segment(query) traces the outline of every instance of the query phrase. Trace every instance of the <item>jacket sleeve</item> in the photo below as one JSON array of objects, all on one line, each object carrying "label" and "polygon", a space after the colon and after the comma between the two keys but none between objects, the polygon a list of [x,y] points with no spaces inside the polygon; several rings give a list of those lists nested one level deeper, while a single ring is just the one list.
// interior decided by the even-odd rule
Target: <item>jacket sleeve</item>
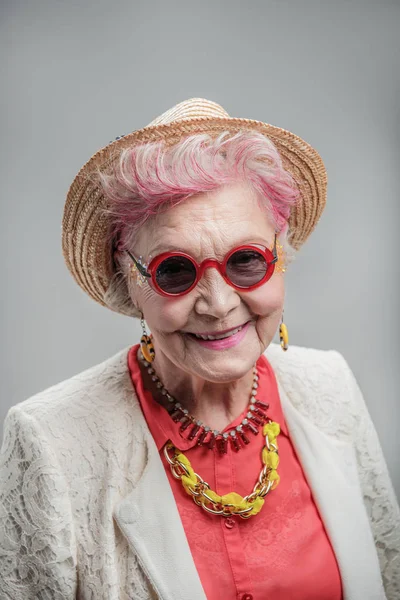
[{"label": "jacket sleeve", "polygon": [[354,424],[353,439],[356,452],[359,476],[364,500],[371,526],[380,563],[381,573],[387,600],[400,600],[400,511],[378,436],[359,386],[344,357],[340,355],[344,365],[344,371],[352,402],[352,420]]},{"label": "jacket sleeve", "polygon": [[0,454],[0,599],[5,600],[32,600],[40,598],[51,598],[55,600],[71,600],[76,598],[76,555],[72,524],[71,508],[66,480],[61,472],[55,455],[36,422],[35,418],[17,405],[8,410],[4,425],[4,436]]}]

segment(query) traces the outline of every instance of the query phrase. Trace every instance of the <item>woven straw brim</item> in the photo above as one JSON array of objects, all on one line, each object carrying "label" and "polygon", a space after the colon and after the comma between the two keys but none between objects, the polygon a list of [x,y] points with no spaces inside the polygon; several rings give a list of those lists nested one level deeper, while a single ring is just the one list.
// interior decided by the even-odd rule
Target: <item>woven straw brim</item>
[{"label": "woven straw brim", "polygon": [[232,118],[194,118],[178,122],[148,127],[134,132],[123,137],[100,150],[82,167],[69,189],[65,204],[62,225],[62,250],[68,268],[78,285],[92,298],[103,306],[107,306],[103,299],[115,272],[115,265],[113,259],[113,248],[109,247],[106,242],[109,225],[107,217],[103,212],[108,205],[96,173],[99,169],[106,173],[110,172],[123,149],[144,143],[164,141],[168,146],[175,144],[185,137],[196,134],[207,133],[214,137],[226,130],[234,134],[240,131],[255,131],[264,134],[274,143],[282,158],[284,168],[291,173],[300,191],[299,201],[292,207],[289,222],[290,237],[289,242],[297,251],[311,234],[317,224],[326,204],[327,180],[326,171],[321,157],[309,144],[289,131],[260,122],[246,119]]}]

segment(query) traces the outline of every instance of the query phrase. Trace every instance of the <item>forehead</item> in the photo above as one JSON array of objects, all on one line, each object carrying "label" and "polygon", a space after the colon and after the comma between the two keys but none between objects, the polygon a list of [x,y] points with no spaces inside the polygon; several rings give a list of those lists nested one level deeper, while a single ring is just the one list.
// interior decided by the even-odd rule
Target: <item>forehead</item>
[{"label": "forehead", "polygon": [[241,243],[270,243],[273,239],[275,228],[269,220],[267,210],[261,203],[256,194],[248,184],[239,183],[229,186],[225,186],[213,191],[196,195],[157,215],[150,220],[141,231],[139,235],[139,243],[146,246],[143,250],[154,255],[160,252],[175,249],[186,251],[200,252],[205,248],[211,251],[211,245],[215,252],[226,250]]}]

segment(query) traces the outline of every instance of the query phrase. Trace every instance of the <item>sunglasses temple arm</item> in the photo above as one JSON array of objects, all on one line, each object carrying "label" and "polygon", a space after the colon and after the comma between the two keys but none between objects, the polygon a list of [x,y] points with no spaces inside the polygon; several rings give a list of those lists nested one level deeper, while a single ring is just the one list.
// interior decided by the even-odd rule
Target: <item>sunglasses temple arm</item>
[{"label": "sunglasses temple arm", "polygon": [[127,253],[133,261],[136,267],[142,276],[149,278],[151,277],[150,273],[147,272],[147,271],[135,258],[127,249],[126,251]]},{"label": "sunglasses temple arm", "polygon": [[277,250],[276,244],[277,240],[277,234],[275,233],[274,243],[273,252],[274,260],[273,258],[272,264],[277,262],[278,261]]}]

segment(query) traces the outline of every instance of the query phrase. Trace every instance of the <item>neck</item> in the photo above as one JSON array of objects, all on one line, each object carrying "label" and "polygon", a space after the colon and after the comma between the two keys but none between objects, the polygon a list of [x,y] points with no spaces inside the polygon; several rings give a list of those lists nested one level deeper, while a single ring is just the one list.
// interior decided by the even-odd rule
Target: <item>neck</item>
[{"label": "neck", "polygon": [[[249,404],[253,378],[252,369],[243,377],[235,381],[219,383],[211,382],[185,372],[177,368],[171,369],[171,366],[166,364],[157,356],[152,366],[163,385],[168,391],[192,416],[206,424],[212,429],[221,431],[245,411]],[[162,394],[148,374],[141,361],[139,359],[144,384],[156,400],[162,400]]]}]

